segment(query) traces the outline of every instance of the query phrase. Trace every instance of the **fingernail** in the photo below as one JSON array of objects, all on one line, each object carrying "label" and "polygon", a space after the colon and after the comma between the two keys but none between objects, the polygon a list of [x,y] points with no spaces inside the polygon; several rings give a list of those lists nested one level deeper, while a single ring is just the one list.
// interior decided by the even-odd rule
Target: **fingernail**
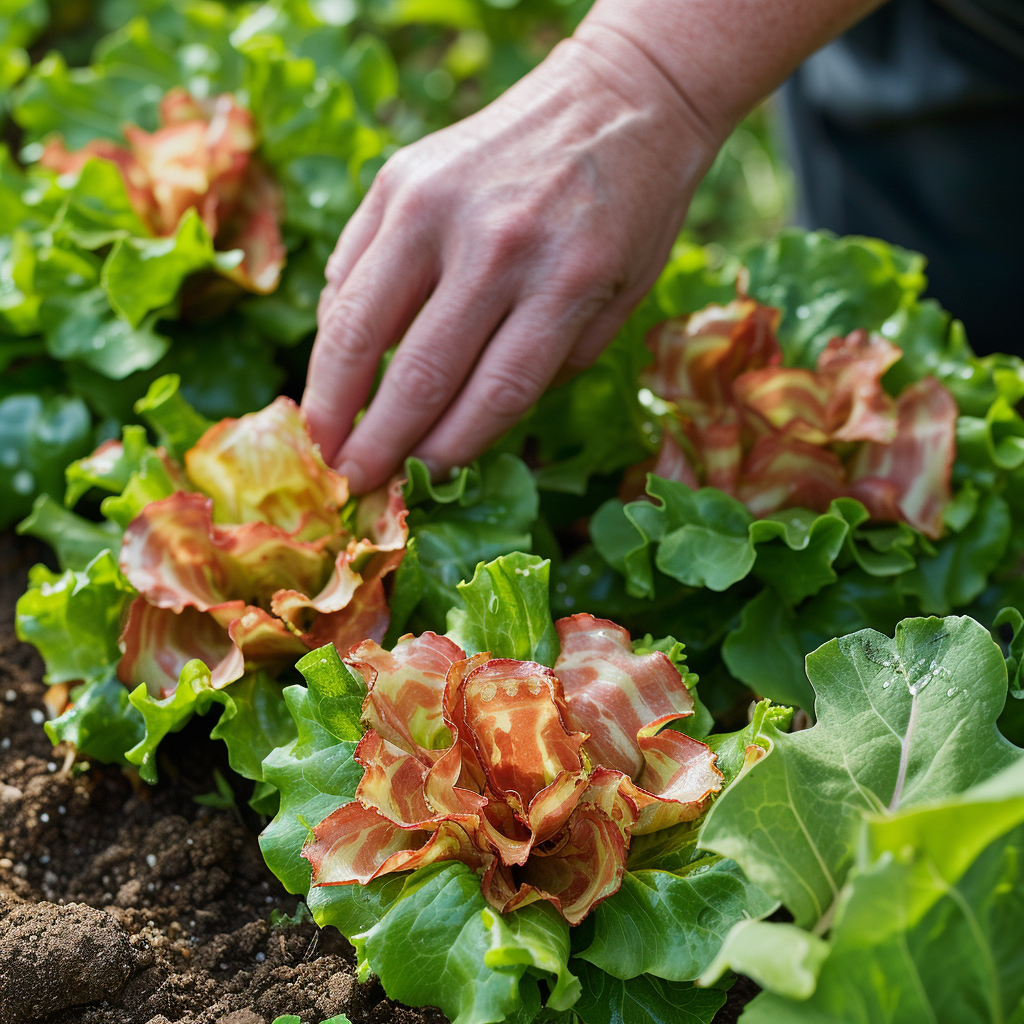
[{"label": "fingernail", "polygon": [[345,460],[338,465],[336,470],[339,474],[347,479],[348,483],[349,491],[354,494],[358,494],[362,492],[365,479],[365,474],[358,464],[349,460]]}]

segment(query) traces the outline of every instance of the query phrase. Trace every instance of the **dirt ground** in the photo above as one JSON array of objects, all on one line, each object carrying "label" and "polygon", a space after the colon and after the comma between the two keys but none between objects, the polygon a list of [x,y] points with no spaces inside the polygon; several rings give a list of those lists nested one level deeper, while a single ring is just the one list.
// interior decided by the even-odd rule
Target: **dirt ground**
[{"label": "dirt ground", "polygon": [[[309,923],[275,928],[269,922],[274,909],[293,914],[298,900],[285,892],[262,862],[256,836],[260,823],[235,812],[199,806],[193,797],[215,790],[213,769],[222,768],[220,745],[205,740],[209,722],[168,739],[162,768],[175,782],[150,788],[109,765],[75,766],[62,748],[52,748],[44,732],[42,664],[31,648],[16,641],[13,624],[14,603],[24,588],[27,568],[46,554],[42,547],[4,533],[0,537],[0,1023],[15,1024],[269,1024],[280,1014],[296,1014],[304,1024],[315,1024],[344,1011],[354,1024],[445,1024],[440,1012],[408,1009],[386,999],[379,983],[357,984],[351,947],[337,934]],[[730,1024],[757,988],[741,980],[715,1024]]]}]

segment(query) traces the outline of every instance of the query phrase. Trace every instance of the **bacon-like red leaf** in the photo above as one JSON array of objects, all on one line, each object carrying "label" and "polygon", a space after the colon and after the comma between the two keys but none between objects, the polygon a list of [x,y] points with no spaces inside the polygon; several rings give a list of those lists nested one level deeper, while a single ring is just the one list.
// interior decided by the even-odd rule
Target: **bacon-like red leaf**
[{"label": "bacon-like red leaf", "polygon": [[542,899],[551,902],[571,926],[579,924],[596,905],[619,889],[626,862],[626,843],[617,824],[594,804],[576,807],[555,847],[541,856],[533,856],[521,867],[512,869],[495,860],[483,875],[482,890],[486,898],[506,913]]},{"label": "bacon-like red leaf", "polygon": [[895,439],[889,444],[868,443],[863,446],[852,464],[850,494],[862,500],[874,518],[905,521],[933,539],[940,537],[943,529],[943,509],[951,497],[950,486],[952,467],[955,456],[958,408],[950,392],[934,378],[928,377],[904,390],[897,401],[898,428]]},{"label": "bacon-like red leaf", "polygon": [[633,779],[639,778],[645,763],[638,735],[651,721],[685,717],[693,712],[693,700],[678,671],[664,653],[654,652],[642,656],[633,654],[628,631],[614,623],[586,614],[578,614],[555,622],[562,649],[554,669],[565,690],[569,721],[577,728],[589,734],[585,749],[594,763],[619,770]]},{"label": "bacon-like red leaf", "polygon": [[887,444],[895,438],[897,427],[896,404],[882,388],[881,377],[902,355],[902,351],[883,337],[860,329],[843,338],[833,337],[818,359],[816,374],[829,394],[826,417],[833,441],[874,441]]},{"label": "bacon-like red leaf", "polygon": [[460,823],[453,821],[443,821],[434,832],[422,829],[402,829],[376,811],[354,801],[340,808],[318,825],[314,831],[314,840],[303,848],[302,854],[311,864],[313,885],[367,884],[382,874],[419,868],[440,860],[458,859],[475,867],[482,866],[485,858]]},{"label": "bacon-like red leaf", "polygon": [[737,496],[755,516],[763,516],[783,508],[799,506],[825,512],[833,499],[845,492],[845,469],[837,456],[827,448],[771,433],[758,439],[746,459]]}]

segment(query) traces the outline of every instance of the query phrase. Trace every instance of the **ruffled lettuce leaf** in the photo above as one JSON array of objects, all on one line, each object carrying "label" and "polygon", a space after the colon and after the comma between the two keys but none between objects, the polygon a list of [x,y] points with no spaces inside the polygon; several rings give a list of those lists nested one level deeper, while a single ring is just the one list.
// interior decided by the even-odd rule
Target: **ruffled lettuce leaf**
[{"label": "ruffled lettuce leaf", "polygon": [[488,651],[496,658],[507,658],[553,665],[559,651],[559,641],[551,616],[548,599],[550,562],[538,557],[517,552],[477,566],[472,579],[457,588],[465,606],[451,609],[448,616],[449,636],[469,654]]},{"label": "ruffled lettuce leaf", "polygon": [[421,461],[408,459],[403,494],[410,512],[407,521],[412,545],[397,573],[391,600],[392,620],[388,638],[392,641],[406,631],[444,630],[449,609],[464,604],[458,585],[473,578],[477,564],[532,547],[532,531],[538,512],[538,498],[533,478],[523,462],[509,453],[492,452],[474,465],[463,469],[455,479],[434,485]]},{"label": "ruffled lettuce leaf", "polygon": [[[351,757],[363,730],[359,708],[366,688],[345,669],[332,646],[307,654],[297,665],[306,680],[306,686],[293,685],[284,689],[284,699],[295,726],[296,739],[271,751],[263,761],[263,778],[280,791],[280,811],[260,836],[261,849],[269,867],[290,891],[314,897],[317,890],[310,891],[310,864],[300,856],[310,828],[339,807],[352,800],[363,770]],[[349,892],[352,888],[321,890],[325,896]]]},{"label": "ruffled lettuce leaf", "polygon": [[34,566],[29,575],[29,588],[18,600],[15,616],[18,639],[34,644],[43,656],[47,670],[43,680],[50,684],[84,681],[88,683],[113,677],[121,654],[117,643],[123,614],[136,593],[120,572],[115,555],[109,550],[103,550],[80,571],[69,569],[59,575],[41,565]]},{"label": "ruffled lettuce leaf", "polygon": [[864,814],[882,815],[954,796],[989,778],[1018,759],[1021,751],[1000,734],[995,724],[1006,697],[1006,671],[1003,656],[985,629],[970,618],[910,619],[898,624],[894,639],[869,629],[827,643],[807,658],[807,673],[815,693],[816,726],[793,734],[779,733],[770,722],[763,729],[771,751],[748,766],[710,809],[699,845],[736,860],[749,878],[787,906],[798,926],[810,927],[835,915],[842,886],[854,862],[859,826]]},{"label": "ruffled lettuce leaf", "polygon": [[175,691],[164,698],[152,697],[143,683],[130,692],[129,701],[142,717],[144,732],[133,747],[125,751],[124,756],[128,763],[138,766],[141,777],[150,784],[157,781],[156,755],[158,746],[167,734],[179,731],[197,714],[205,715],[215,703],[222,706],[220,717],[210,734],[212,739],[224,739],[231,768],[243,777],[263,783],[262,760],[274,749],[289,742],[295,735],[293,722],[283,699],[281,685],[262,672],[248,673],[226,689],[214,689],[208,667],[195,659],[183,668]]}]

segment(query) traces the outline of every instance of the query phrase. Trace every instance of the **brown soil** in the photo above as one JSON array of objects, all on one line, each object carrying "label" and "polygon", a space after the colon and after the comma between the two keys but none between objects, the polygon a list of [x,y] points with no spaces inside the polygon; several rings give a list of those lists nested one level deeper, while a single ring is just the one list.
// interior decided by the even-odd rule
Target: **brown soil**
[{"label": "brown soil", "polygon": [[[24,588],[27,568],[47,553],[34,543],[0,533],[0,1023],[13,1024],[269,1024],[280,1014],[294,1014],[312,1024],[345,1012],[354,1024],[445,1024],[439,1011],[407,1009],[387,999],[378,983],[356,983],[352,948],[335,932],[308,923],[274,928],[269,921],[274,909],[293,914],[298,898],[286,893],[262,862],[256,836],[261,823],[236,812],[201,807],[192,798],[215,790],[214,768],[230,778],[219,747],[206,739],[209,722],[169,738],[162,762],[163,775],[175,782],[150,788],[114,766],[73,764],[63,748],[52,748],[44,732],[42,664],[32,648],[16,641],[13,625],[14,603]],[[757,990],[740,982],[715,1021],[728,1024]]]},{"label": "brown soil", "polygon": [[234,813],[199,806],[192,797],[215,790],[212,769],[220,767],[218,745],[202,741],[202,730],[173,737],[165,765],[177,769],[175,784],[148,788],[114,767],[93,764],[86,772],[66,762],[64,749],[52,748],[43,730],[42,665],[32,649],[15,641],[13,603],[24,588],[27,567],[46,553],[40,547],[0,534],[0,1023],[15,1024],[268,1024],[281,1014],[296,1014],[304,1024],[315,1024],[344,1011],[354,1024],[444,1024],[436,1011],[409,1010],[386,999],[378,983],[357,984],[351,947],[334,932],[318,930],[312,923],[276,929],[268,921],[274,909],[293,914],[298,900],[285,892],[262,863],[253,826]]}]

